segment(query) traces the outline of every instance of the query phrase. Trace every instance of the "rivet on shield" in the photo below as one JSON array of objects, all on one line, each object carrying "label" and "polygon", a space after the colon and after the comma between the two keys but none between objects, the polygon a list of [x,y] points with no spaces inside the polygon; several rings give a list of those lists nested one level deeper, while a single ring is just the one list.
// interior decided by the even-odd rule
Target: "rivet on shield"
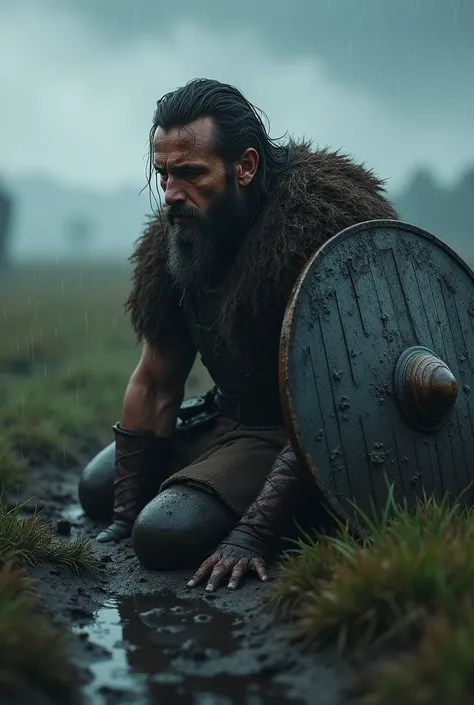
[{"label": "rivet on shield", "polygon": [[458,384],[454,375],[446,363],[442,360],[430,349],[420,346],[414,346],[405,350],[400,356],[396,364],[394,375],[394,385],[395,393],[399,406],[406,421],[414,428],[420,431],[429,432],[435,431],[442,427],[448,420],[456,402],[458,391]]}]

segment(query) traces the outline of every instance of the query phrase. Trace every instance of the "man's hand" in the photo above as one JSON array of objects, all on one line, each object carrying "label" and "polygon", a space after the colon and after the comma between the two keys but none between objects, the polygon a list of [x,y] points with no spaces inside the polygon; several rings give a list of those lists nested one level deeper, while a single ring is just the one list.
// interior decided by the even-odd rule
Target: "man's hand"
[{"label": "man's hand", "polygon": [[247,510],[236,526],[219,546],[213,555],[204,561],[198,570],[188,583],[188,587],[193,587],[207,579],[206,592],[212,592],[225,580],[229,579],[228,588],[232,590],[237,588],[246,573],[253,572],[257,574],[261,581],[267,581],[266,564],[278,549],[279,537],[284,535],[300,504],[302,493],[305,489],[300,477],[298,462],[290,443],[287,443],[277,457],[260,493]]},{"label": "man's hand", "polygon": [[246,573],[253,572],[257,574],[260,580],[264,582],[268,580],[265,561],[261,556],[251,550],[224,543],[220,544],[215,553],[204,561],[198,570],[187,584],[188,587],[194,587],[209,578],[205,590],[211,592],[218,588],[222,581],[229,579],[227,587],[232,590],[236,589]]}]

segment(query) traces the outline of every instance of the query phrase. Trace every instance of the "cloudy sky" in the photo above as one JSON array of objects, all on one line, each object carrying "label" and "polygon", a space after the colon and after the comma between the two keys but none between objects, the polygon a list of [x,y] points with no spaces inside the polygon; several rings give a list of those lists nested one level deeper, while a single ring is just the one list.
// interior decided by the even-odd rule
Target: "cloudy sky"
[{"label": "cloudy sky", "polygon": [[314,142],[351,152],[390,179],[393,189],[402,184],[411,169],[419,165],[431,167],[444,182],[455,178],[466,165],[474,162],[474,0],[205,0],[45,0],[0,0],[0,176],[44,176],[60,184],[101,192],[143,185],[147,135],[156,98],[196,76],[212,77],[235,84],[270,117],[273,137],[283,133],[313,138]]}]

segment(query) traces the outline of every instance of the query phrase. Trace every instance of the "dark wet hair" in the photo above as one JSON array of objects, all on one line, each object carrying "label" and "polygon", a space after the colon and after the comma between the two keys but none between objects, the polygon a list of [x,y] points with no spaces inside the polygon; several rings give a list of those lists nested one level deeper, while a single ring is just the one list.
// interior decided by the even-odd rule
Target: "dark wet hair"
[{"label": "dark wet hair", "polygon": [[164,95],[157,103],[149,136],[150,152],[149,183],[153,172],[152,144],[155,131],[159,128],[166,132],[175,127],[182,127],[196,120],[207,117],[211,117],[215,125],[214,144],[215,152],[222,158],[227,168],[238,160],[246,149],[253,148],[259,153],[259,164],[251,186],[253,203],[257,210],[270,194],[278,181],[278,177],[293,163],[295,149],[292,143],[284,145],[278,140],[270,138],[261,116],[267,119],[265,114],[249,102],[239,90],[231,85],[214,80],[201,78],[192,80],[185,85]]}]

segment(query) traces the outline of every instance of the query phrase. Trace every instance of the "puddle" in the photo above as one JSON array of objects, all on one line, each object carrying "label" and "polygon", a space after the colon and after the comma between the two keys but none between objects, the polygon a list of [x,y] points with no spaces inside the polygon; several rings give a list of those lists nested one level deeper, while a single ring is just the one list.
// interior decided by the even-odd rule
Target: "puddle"
[{"label": "puddle", "polygon": [[83,536],[83,527],[85,516],[85,514],[80,504],[71,504],[59,511],[58,516],[58,522],[65,521],[69,528],[67,528],[63,537],[66,540],[72,540],[81,539]]},{"label": "puddle", "polygon": [[221,612],[201,599],[178,600],[173,594],[141,595],[109,601],[99,609],[92,624],[73,630],[77,634],[85,634],[91,643],[107,651],[108,655],[97,657],[91,667],[93,678],[84,690],[85,702],[95,705],[131,703],[135,705],[285,705],[298,702],[283,695],[281,684],[271,682],[271,674],[240,675],[219,669],[219,662],[233,655],[245,659],[245,651],[240,647],[238,638],[233,634],[241,622],[240,616]]},{"label": "puddle", "polygon": [[85,516],[84,511],[79,503],[75,504],[71,504],[65,508],[61,510],[60,514],[60,518],[68,520],[73,524],[81,521]]}]

